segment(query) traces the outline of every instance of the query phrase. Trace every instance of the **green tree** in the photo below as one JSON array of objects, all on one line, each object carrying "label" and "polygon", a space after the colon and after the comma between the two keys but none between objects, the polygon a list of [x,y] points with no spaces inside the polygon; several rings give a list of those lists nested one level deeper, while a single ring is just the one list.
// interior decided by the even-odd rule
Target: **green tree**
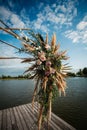
[{"label": "green tree", "polygon": [[83,70],[81,68],[77,73],[78,76],[82,76],[83,74]]},{"label": "green tree", "polygon": [[86,77],[87,75],[87,70],[86,66],[83,70],[83,73]]}]

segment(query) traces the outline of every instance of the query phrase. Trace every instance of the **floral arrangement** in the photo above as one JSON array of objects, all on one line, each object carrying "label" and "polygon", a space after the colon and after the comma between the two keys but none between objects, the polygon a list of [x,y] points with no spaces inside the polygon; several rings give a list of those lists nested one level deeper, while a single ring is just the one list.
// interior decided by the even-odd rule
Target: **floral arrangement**
[{"label": "floral arrangement", "polygon": [[33,32],[29,34],[31,34],[33,38],[33,40],[27,39],[25,40],[31,43],[29,44],[23,42],[24,47],[24,51],[25,51],[33,56],[31,58],[27,58],[22,61],[23,63],[30,62],[28,63],[32,62],[32,65],[24,72],[30,73],[32,73],[31,74],[30,78],[36,80],[36,83],[33,95],[32,104],[33,108],[34,107],[34,103],[38,98],[39,105],[40,103],[40,108],[38,122],[38,130],[40,130],[42,125],[42,123],[44,120],[46,118],[48,122],[49,122],[51,118],[52,104],[53,101],[57,95],[58,91],[59,92],[60,96],[62,91],[65,96],[66,81],[65,80],[66,74],[66,70],[69,69],[67,65],[68,64],[64,64],[63,66],[62,62],[63,60],[67,60],[69,58],[65,55],[66,53],[66,51],[59,51],[60,46],[58,43],[56,46],[56,35],[54,34],[50,43],[49,45],[48,40],[48,35],[46,35],[46,39],[44,40],[42,36],[39,34],[34,34]]},{"label": "floral arrangement", "polygon": [[[15,37],[15,38],[20,40],[23,45],[23,48],[18,48],[4,41],[0,40],[0,42],[1,42],[15,48],[16,49],[20,51],[18,52],[24,52],[30,55],[29,56],[29,57],[23,59],[22,63],[32,63],[29,65],[31,65],[25,72],[30,74],[31,76],[28,78],[33,79],[36,81],[36,82],[33,94],[32,105],[33,108],[34,106],[34,102],[37,101],[40,105],[38,121],[38,130],[40,130],[42,125],[42,122],[46,119],[47,119],[48,125],[51,118],[52,104],[54,100],[57,95],[58,92],[60,96],[61,94],[61,92],[65,95],[66,82],[65,79],[67,75],[66,70],[70,69],[68,68],[70,67],[66,65],[68,64],[63,64],[62,60],[66,60],[69,58],[66,56],[66,52],[68,51],[60,51],[60,45],[58,44],[56,44],[56,35],[54,34],[50,43],[49,43],[48,39],[48,35],[46,35],[46,39],[44,40],[42,36],[39,33],[37,34],[30,30],[29,33],[29,38],[27,37],[22,37],[16,33],[11,29],[2,21],[0,21],[3,24],[8,28],[0,28],[4,31]],[[9,59],[14,59],[18,57],[10,57],[12,58],[8,58]],[[3,59],[7,59],[7,58],[3,57],[0,58]],[[21,29],[16,29],[19,30]],[[21,57],[20,59],[22,59]]]}]

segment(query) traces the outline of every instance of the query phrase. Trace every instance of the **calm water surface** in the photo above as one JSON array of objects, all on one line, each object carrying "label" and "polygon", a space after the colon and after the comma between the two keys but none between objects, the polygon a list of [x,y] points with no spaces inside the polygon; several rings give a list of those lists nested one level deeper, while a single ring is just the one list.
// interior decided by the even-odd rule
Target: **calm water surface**
[{"label": "calm water surface", "polygon": [[[87,130],[87,78],[68,78],[67,81],[66,97],[58,97],[54,103],[53,106],[53,112],[60,117],[79,130]],[[14,106],[31,102],[32,98],[32,94],[34,87],[34,81],[30,80],[0,80],[0,109],[2,109]]]}]

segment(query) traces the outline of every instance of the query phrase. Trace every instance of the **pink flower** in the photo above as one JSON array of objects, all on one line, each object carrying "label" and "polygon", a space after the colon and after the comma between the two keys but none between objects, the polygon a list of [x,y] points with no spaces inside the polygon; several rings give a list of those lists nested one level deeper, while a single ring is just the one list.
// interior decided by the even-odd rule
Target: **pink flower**
[{"label": "pink flower", "polygon": [[37,65],[40,65],[42,62],[38,59],[36,62]]},{"label": "pink flower", "polygon": [[45,75],[48,76],[50,75],[50,71],[48,69],[46,72],[45,70]]},{"label": "pink flower", "polygon": [[54,74],[56,70],[54,68],[50,67],[49,69],[45,71],[45,75],[48,76],[51,74]]},{"label": "pink flower", "polygon": [[43,52],[38,52],[38,56],[41,61],[46,61],[45,53]]},{"label": "pink flower", "polygon": [[47,50],[51,48],[50,47],[49,44],[46,44],[45,47]]},{"label": "pink flower", "polygon": [[47,65],[48,67],[51,66],[51,62],[49,61],[47,61],[46,63],[46,67]]}]

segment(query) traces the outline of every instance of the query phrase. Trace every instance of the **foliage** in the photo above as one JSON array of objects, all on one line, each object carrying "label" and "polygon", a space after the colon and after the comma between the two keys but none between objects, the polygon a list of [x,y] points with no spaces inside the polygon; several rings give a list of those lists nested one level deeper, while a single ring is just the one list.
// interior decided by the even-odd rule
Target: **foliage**
[{"label": "foliage", "polygon": [[4,75],[1,76],[0,79],[30,79],[28,78],[32,75],[28,74],[26,75],[20,75],[16,76]]},{"label": "foliage", "polygon": [[78,76],[83,76],[87,77],[87,67],[84,68],[79,70],[77,73]]},{"label": "foliage", "polygon": [[83,73],[86,77],[87,75],[87,70],[86,66],[83,70]]},{"label": "foliage", "polygon": [[69,72],[68,71],[67,75],[73,77],[77,76],[76,75],[75,73]]}]

